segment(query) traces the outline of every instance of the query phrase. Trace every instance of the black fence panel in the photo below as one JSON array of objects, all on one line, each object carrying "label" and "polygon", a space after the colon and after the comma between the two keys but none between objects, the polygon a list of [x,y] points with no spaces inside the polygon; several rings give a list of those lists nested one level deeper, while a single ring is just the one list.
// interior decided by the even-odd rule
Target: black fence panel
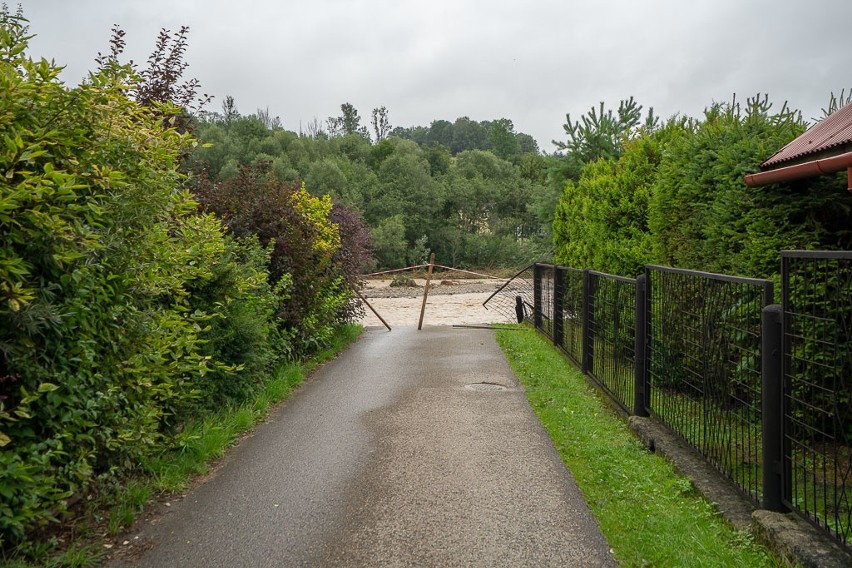
[{"label": "black fence panel", "polygon": [[554,280],[556,271],[555,266],[547,264],[535,264],[535,271],[536,274],[534,286],[535,290],[534,312],[534,323],[536,327],[552,340],[554,331],[553,323],[554,317]]},{"label": "black fence panel", "polygon": [[782,254],[782,286],[784,373],[784,501],[790,508],[829,533],[849,550],[852,533],[852,252],[818,252],[786,251]]},{"label": "black fence panel", "polygon": [[561,298],[562,318],[562,336],[559,345],[571,360],[579,366],[582,366],[583,348],[583,286],[584,270],[556,266],[556,270],[559,277],[554,280],[559,284],[554,293]]},{"label": "black fence panel", "polygon": [[[848,551],[852,534],[852,252],[811,252],[789,251],[782,253],[782,306],[773,305],[772,282],[649,265],[637,280],[538,263],[518,278],[520,304],[533,308],[525,315],[626,411],[650,415],[679,434],[756,503],[761,504],[764,479],[767,484],[765,505],[777,511],[787,506],[835,538]],[[766,385],[767,424],[762,424],[762,383]],[[770,354],[763,369],[762,342]],[[769,461],[764,472],[763,451]]]},{"label": "black fence panel", "polygon": [[646,266],[648,308],[649,378],[651,392],[649,412],[684,438],[753,500],[760,502],[762,481],[761,388],[761,309],[772,302],[773,289],[771,281],[735,277],[655,266]]},{"label": "black fence panel", "polygon": [[591,307],[588,311],[589,320],[586,328],[588,335],[586,346],[590,353],[588,374],[627,412],[631,414],[634,401],[634,368],[636,285],[636,280],[601,273],[593,271],[588,271],[588,301]]}]

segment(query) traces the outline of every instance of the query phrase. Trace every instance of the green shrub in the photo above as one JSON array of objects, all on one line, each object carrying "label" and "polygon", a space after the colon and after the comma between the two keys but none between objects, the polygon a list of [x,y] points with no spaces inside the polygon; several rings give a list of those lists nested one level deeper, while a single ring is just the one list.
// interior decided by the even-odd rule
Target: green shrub
[{"label": "green shrub", "polygon": [[685,127],[681,121],[673,121],[652,133],[643,132],[625,143],[618,159],[600,159],[586,165],[578,182],[568,182],[557,207],[553,226],[556,262],[568,266],[582,268],[590,267],[601,271],[635,278],[644,265],[655,261],[651,234],[648,228],[649,209],[652,187],[656,180],[659,165],[670,140],[681,133]]},{"label": "green shrub", "polygon": [[745,103],[714,104],[694,130],[673,139],[661,164],[652,192],[649,221],[658,261],[675,266],[754,277],[772,277],[780,271],[780,250],[848,247],[852,245],[848,228],[848,215],[852,208],[852,198],[840,183],[838,176],[828,176],[796,182],[749,188],[742,178],[780,148],[804,131],[805,125],[798,112],[792,112],[785,107],[774,113],[767,97],[755,97]]},{"label": "green shrub", "polygon": [[203,412],[228,403],[239,402],[254,394],[271,372],[281,353],[289,351],[285,341],[278,330],[274,315],[277,306],[290,284],[289,275],[273,286],[268,282],[269,249],[261,246],[256,237],[241,238],[227,237],[225,241],[225,250],[212,269],[212,277],[191,291],[190,305],[192,310],[213,315],[201,335],[204,340],[202,353],[226,366],[210,370],[198,383],[199,395],[197,403]]},{"label": "green shrub", "polygon": [[303,185],[283,183],[264,167],[245,167],[234,178],[216,183],[201,175],[195,189],[199,200],[205,209],[220,215],[232,233],[239,237],[256,236],[263,245],[270,247],[270,282],[275,283],[286,277],[291,281],[286,297],[281,298],[276,310],[282,331],[291,341],[294,357],[323,346],[331,336],[352,296],[352,281],[343,265],[346,255],[340,256],[342,242],[339,227],[331,218],[332,204],[328,196],[320,198],[310,195]]},{"label": "green shrub", "polygon": [[[179,109],[164,103],[145,108],[127,97],[137,79],[131,69],[108,57],[81,87],[67,89],[58,78],[59,68],[45,60],[33,61],[26,54],[28,37],[21,19],[3,10],[0,19],[0,117],[4,141],[0,148],[0,330],[0,543],[3,548],[23,540],[26,534],[61,519],[70,497],[86,492],[96,481],[119,477],[162,446],[179,420],[197,406],[197,398],[218,396],[216,381],[204,383],[208,376],[222,377],[241,366],[254,372],[270,357],[262,335],[251,339],[250,353],[232,357],[217,334],[241,327],[236,316],[257,308],[262,316],[267,290],[258,283],[262,259],[246,260],[242,268],[232,266],[243,251],[225,241],[220,222],[211,215],[199,215],[190,194],[183,190],[178,164],[193,141],[170,126]],[[230,278],[231,301],[212,292],[221,278]]]}]

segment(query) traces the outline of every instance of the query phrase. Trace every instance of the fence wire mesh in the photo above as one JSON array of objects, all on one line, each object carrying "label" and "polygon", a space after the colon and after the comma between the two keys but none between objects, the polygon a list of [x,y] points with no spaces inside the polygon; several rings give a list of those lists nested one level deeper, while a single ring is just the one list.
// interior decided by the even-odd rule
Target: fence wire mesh
[{"label": "fence wire mesh", "polygon": [[636,289],[636,280],[590,271],[588,276],[589,280],[589,298],[588,347],[591,353],[589,373],[627,413],[631,412],[634,396],[634,357]]},{"label": "fence wire mesh", "polygon": [[583,270],[561,267],[554,268],[559,274],[559,278],[554,278],[558,285],[553,293],[562,296],[562,314],[563,326],[562,339],[560,346],[571,360],[575,362],[578,366],[582,366],[583,340]]},{"label": "fence wire mesh", "polygon": [[648,265],[646,269],[649,321],[649,367],[651,391],[650,412],[684,438],[753,500],[759,501],[762,489],[761,378],[761,309],[773,300],[771,281],[739,278]]},{"label": "fence wire mesh", "polygon": [[535,264],[535,270],[539,273],[535,279],[536,290],[534,304],[535,306],[534,311],[535,325],[548,337],[552,340],[554,336],[553,317],[554,307],[555,279],[556,271],[554,265],[542,264]]},{"label": "fence wire mesh", "polygon": [[530,265],[518,272],[484,301],[483,306],[487,309],[498,313],[501,317],[501,321],[517,321],[519,307],[518,302],[520,297],[520,305],[521,313],[524,319],[532,319],[534,308],[534,265]]},{"label": "fence wire mesh", "polygon": [[790,251],[782,253],[782,303],[784,319],[785,487],[785,502],[792,509],[816,525],[826,530],[849,550],[852,531],[852,403],[852,252],[823,253]]}]

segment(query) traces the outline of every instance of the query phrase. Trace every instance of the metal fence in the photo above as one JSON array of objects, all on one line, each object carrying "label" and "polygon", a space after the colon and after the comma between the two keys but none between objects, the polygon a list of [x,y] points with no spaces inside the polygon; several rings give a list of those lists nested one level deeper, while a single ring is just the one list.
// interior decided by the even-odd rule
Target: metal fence
[{"label": "metal fence", "polygon": [[759,501],[762,493],[761,344],[761,314],[763,307],[773,302],[773,287],[771,281],[735,277],[655,266],[646,266],[648,309],[648,361],[650,394],[650,413],[684,438],[753,500]]},{"label": "metal fence", "polygon": [[775,511],[793,510],[850,550],[852,535],[852,252],[782,252],[781,305],[773,304],[773,282],[650,265],[636,280],[596,272],[539,264],[532,269],[533,282],[524,293],[523,304],[532,306],[532,321],[624,409],[638,415],[650,415],[680,435],[756,503]]},{"label": "metal fence", "polygon": [[612,397],[625,411],[630,412],[633,402],[635,280],[588,270],[581,270],[538,263],[535,267],[534,302],[534,325],[559,347]]},{"label": "metal fence", "polygon": [[588,270],[586,291],[585,346],[585,368],[587,373],[607,391],[611,398],[629,414],[634,403],[634,358],[636,291],[636,280]]},{"label": "metal fence", "polygon": [[852,532],[852,252],[813,252],[787,251],[782,253],[782,276],[784,408],[784,503],[816,525],[828,531],[848,549]]},{"label": "metal fence", "polygon": [[560,319],[561,324],[560,333],[561,339],[558,337],[554,340],[578,366],[582,366],[583,349],[584,295],[584,270],[561,267],[556,267],[555,278],[555,287],[556,299],[561,301],[559,308],[562,315]]},{"label": "metal fence", "polygon": [[554,329],[553,324],[555,276],[556,274],[555,266],[547,264],[536,264],[534,270],[534,295],[533,299],[534,311],[534,326],[552,340]]}]

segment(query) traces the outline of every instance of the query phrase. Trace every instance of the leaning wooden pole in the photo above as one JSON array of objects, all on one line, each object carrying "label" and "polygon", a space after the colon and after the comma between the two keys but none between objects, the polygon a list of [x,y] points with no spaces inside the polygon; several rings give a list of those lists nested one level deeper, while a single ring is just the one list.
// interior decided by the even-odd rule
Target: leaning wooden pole
[{"label": "leaning wooden pole", "polygon": [[424,316],[431,279],[434,265],[435,253],[432,253],[429,261],[427,277],[424,289],[424,293],[422,303],[419,320],[418,326],[418,330],[421,330]]},{"label": "leaning wooden pole", "polygon": [[360,299],[376,316],[389,331],[391,331],[391,327],[379,314],[373,307],[361,294],[358,290],[354,290],[357,295]]}]

